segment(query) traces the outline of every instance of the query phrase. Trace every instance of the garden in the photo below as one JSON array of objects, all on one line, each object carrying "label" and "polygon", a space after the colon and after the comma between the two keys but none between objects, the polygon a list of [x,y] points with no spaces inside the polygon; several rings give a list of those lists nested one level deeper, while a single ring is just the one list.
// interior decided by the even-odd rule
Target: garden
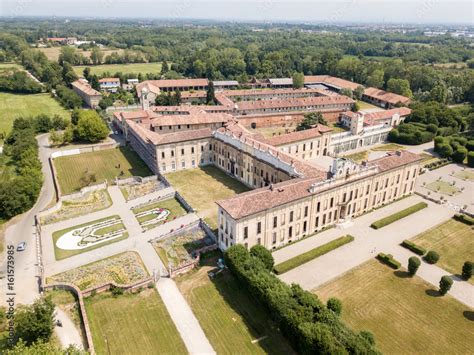
[{"label": "garden", "polygon": [[115,215],[90,222],[81,225],[75,226],[62,230],[54,232],[52,236],[55,250],[56,261],[62,259],[87,251],[91,250],[109,243],[118,241],[128,237],[128,233],[119,216]]},{"label": "garden", "polygon": [[101,210],[105,209],[111,206],[112,202],[107,190],[104,189],[85,193],[84,195],[78,198],[68,199],[63,200],[60,209],[49,214],[40,217],[40,222],[43,224],[49,224],[58,222]]},{"label": "garden", "polygon": [[69,270],[47,278],[47,284],[58,283],[68,283],[76,285],[81,290],[83,290],[101,285],[109,282],[113,282],[119,285],[125,285],[139,281],[149,276],[138,253],[132,251],[128,251],[123,253]]},{"label": "garden", "polygon": [[145,231],[156,227],[162,224],[166,223],[186,214],[188,213],[176,198],[169,198],[171,199],[162,200],[155,202],[148,203],[132,209],[132,210],[140,225]]},{"label": "garden", "polygon": [[159,180],[152,180],[150,181],[133,183],[129,183],[120,185],[120,189],[125,199],[128,201],[150,194],[159,190],[163,187]]},{"label": "garden", "polygon": [[453,196],[461,192],[461,189],[457,188],[454,183],[449,183],[445,181],[441,180],[438,180],[425,185],[423,185],[426,189],[443,194],[451,196]]}]

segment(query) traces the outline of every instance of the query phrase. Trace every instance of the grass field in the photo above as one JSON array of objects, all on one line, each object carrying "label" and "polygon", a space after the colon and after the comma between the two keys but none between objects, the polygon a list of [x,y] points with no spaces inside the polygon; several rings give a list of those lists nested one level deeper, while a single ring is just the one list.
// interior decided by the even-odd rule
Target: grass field
[{"label": "grass field", "polygon": [[359,105],[359,110],[376,109],[382,111],[383,109],[379,107],[363,101],[359,100],[357,100],[357,102]]},{"label": "grass field", "polygon": [[[57,61],[61,52],[61,48],[62,47],[58,46],[57,47],[41,48],[35,48],[35,50],[43,52],[47,57],[48,59],[53,61]],[[115,49],[105,48],[101,50],[104,55],[104,57],[113,53],[114,52],[118,52],[116,53],[121,54],[123,53],[123,49]],[[83,55],[84,56],[90,58],[91,51],[85,51],[81,49],[76,49],[76,52]]]},{"label": "grass field", "polygon": [[211,281],[207,274],[212,266],[203,266],[197,271],[178,279],[178,287],[188,302],[215,351],[219,354],[293,354],[292,350],[273,322],[269,318],[264,309],[258,306],[245,290],[241,288],[231,274],[227,270],[218,275]]},{"label": "grass field", "polygon": [[57,114],[63,117],[70,117],[70,115],[57,101],[50,97],[50,95],[46,93],[42,94],[32,94],[26,95],[0,92],[0,132],[4,132],[6,133],[10,132],[14,119],[21,116],[35,116],[39,114],[46,114],[50,115]]},{"label": "grass field", "polygon": [[369,152],[367,151],[361,151],[359,152],[346,155],[343,155],[344,158],[350,159],[358,163],[359,163],[365,160],[368,160]]},{"label": "grass field", "polygon": [[166,174],[166,178],[170,183],[186,200],[193,208],[197,210],[198,215],[206,220],[212,228],[217,228],[217,206],[214,202],[218,200],[225,199],[250,189],[235,179],[231,178],[218,168],[211,166],[206,167],[186,170]]},{"label": "grass field", "polygon": [[[132,63],[130,64],[104,64],[93,66],[88,66],[91,70],[92,75],[93,74],[101,75],[108,71],[112,75],[118,72],[125,74],[137,74],[141,73],[144,74],[148,73],[159,74],[161,71],[162,63]],[[83,71],[87,66],[74,66],[73,68],[77,75],[81,76],[83,75]]]},{"label": "grass field", "polygon": [[85,299],[85,306],[89,321],[96,353],[101,354],[183,354],[187,353],[185,346],[160,297],[154,289],[147,289],[137,294],[126,294],[114,297],[107,293],[90,297]]},{"label": "grass field", "polygon": [[117,176],[123,178],[133,176],[150,176],[152,173],[146,165],[135,152],[126,147],[122,147],[115,149],[110,149],[94,152],[56,158],[54,162],[60,187],[62,194],[69,194],[80,189],[86,185],[81,180],[86,174],[95,175],[95,183],[103,183],[106,179],[109,183],[114,181]]},{"label": "grass field", "polygon": [[438,293],[434,291],[434,287],[417,277],[411,278],[406,278],[406,272],[393,270],[375,260],[371,260],[345,274],[341,277],[322,286],[314,291],[324,302],[330,297],[338,297],[343,302],[342,319],[355,330],[368,330],[374,334],[377,346],[383,353],[392,354],[466,354],[471,353],[474,346],[474,339],[472,335],[474,312],[448,295],[443,297],[437,297]]},{"label": "grass field", "polygon": [[[466,224],[451,219],[415,237],[412,241],[418,245],[428,250],[434,250],[439,253],[440,258],[436,265],[454,274],[460,274],[465,261],[470,261],[474,260],[474,229]],[[474,279],[471,277],[470,282],[474,284]]]},{"label": "grass field", "polygon": [[424,186],[426,189],[443,194],[450,195],[454,195],[460,192],[460,189],[444,181],[435,181],[433,182],[428,184]]},{"label": "grass field", "polygon": [[386,143],[388,144],[383,144],[370,149],[373,151],[387,151],[404,150],[405,148],[405,147],[401,145],[394,143]]}]

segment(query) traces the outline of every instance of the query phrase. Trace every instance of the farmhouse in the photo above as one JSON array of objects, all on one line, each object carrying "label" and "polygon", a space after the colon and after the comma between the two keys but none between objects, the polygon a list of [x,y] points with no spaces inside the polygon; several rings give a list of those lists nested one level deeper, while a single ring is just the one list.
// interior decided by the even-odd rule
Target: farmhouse
[{"label": "farmhouse", "polygon": [[96,108],[102,98],[102,94],[96,90],[91,87],[88,82],[84,79],[80,79],[71,83],[72,88],[83,100],[88,107],[92,108]]},{"label": "farmhouse", "polygon": [[363,100],[384,108],[388,109],[393,108],[398,105],[407,105],[411,102],[410,98],[400,95],[394,93],[390,93],[380,89],[370,87],[365,89],[362,98]]},{"label": "farmhouse", "polygon": [[120,86],[120,79],[118,78],[101,78],[103,79],[99,79],[99,81],[100,89],[103,91],[113,92],[117,92],[117,91]]}]

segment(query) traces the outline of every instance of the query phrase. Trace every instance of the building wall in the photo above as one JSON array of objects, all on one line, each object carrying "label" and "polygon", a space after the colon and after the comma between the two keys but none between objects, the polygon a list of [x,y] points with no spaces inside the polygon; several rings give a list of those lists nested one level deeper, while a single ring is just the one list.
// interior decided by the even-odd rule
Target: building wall
[{"label": "building wall", "polygon": [[[291,126],[296,125],[302,121],[306,112],[302,113],[280,112],[282,113],[276,113],[261,115],[263,114],[257,114],[237,116],[239,123],[246,127],[251,127],[254,123],[258,128],[263,127],[277,126],[287,124]],[[337,110],[333,111],[322,112],[323,118],[329,123],[336,123],[342,110]]]},{"label": "building wall", "polygon": [[213,130],[215,130],[223,126],[224,122],[219,122],[221,123],[215,123],[193,124],[174,125],[160,126],[155,126],[153,130],[158,133],[170,133],[184,131],[192,130],[196,130],[205,128],[209,128]]},{"label": "building wall", "polygon": [[210,138],[196,140],[162,145],[156,147],[156,153],[157,165],[160,172],[164,174],[170,172],[188,169],[210,164],[212,153],[211,148],[212,146]]},{"label": "building wall", "polygon": [[257,244],[263,245],[270,250],[295,241],[341,221],[358,216],[413,192],[420,164],[415,163],[338,186],[323,192],[314,194],[296,201],[235,221],[227,212],[220,208],[218,212],[218,241],[221,249],[225,249],[235,244],[242,244],[249,248]]},{"label": "building wall", "polygon": [[322,156],[327,155],[329,151],[330,135],[326,134],[321,136],[306,140],[287,144],[279,146],[278,148],[287,153],[304,160],[307,160]]},{"label": "building wall", "polygon": [[72,86],[73,91],[81,97],[87,106],[91,108],[95,108],[99,106],[98,105],[102,97],[101,95],[89,95],[74,86]]}]

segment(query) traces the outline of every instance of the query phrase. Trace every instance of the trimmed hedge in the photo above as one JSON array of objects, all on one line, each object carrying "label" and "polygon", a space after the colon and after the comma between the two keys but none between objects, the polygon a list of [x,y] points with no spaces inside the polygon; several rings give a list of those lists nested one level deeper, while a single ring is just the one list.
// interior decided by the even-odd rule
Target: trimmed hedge
[{"label": "trimmed hedge", "polygon": [[470,226],[474,225],[474,218],[471,217],[463,214],[457,214],[453,216],[453,220],[454,218],[455,220],[466,224]]},{"label": "trimmed hedge", "polygon": [[379,229],[394,222],[399,220],[427,207],[427,203],[423,202],[420,202],[410,207],[389,216],[374,222],[371,224],[371,228],[375,229]]},{"label": "trimmed hedge", "polygon": [[401,244],[401,246],[402,246],[419,255],[422,256],[426,253],[426,249],[420,246],[419,246],[412,242],[408,240],[404,240]]},{"label": "trimmed hedge", "polygon": [[337,248],[354,240],[353,236],[348,235],[336,239],[306,252],[302,254],[285,261],[273,267],[276,274],[281,274],[286,272],[303,264],[308,262],[333,250]]},{"label": "trimmed hedge", "polygon": [[377,256],[377,259],[381,261],[387,265],[394,269],[398,269],[401,267],[401,263],[394,259],[392,255],[390,254],[379,253]]},{"label": "trimmed hedge", "polygon": [[439,260],[440,256],[439,255],[436,251],[430,250],[424,257],[424,259],[427,263],[432,264],[436,264]]}]

